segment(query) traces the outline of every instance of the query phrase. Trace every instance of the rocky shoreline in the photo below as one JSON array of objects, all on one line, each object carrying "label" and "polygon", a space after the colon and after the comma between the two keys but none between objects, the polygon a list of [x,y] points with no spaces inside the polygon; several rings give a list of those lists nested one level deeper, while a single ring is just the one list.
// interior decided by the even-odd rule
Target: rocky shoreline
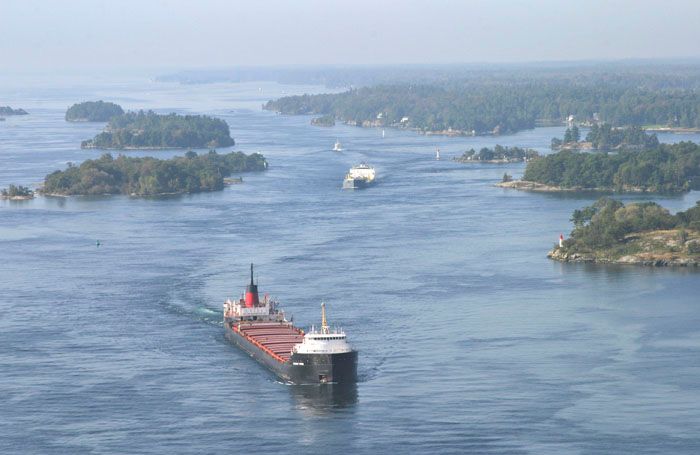
[{"label": "rocky shoreline", "polygon": [[700,258],[679,257],[669,256],[664,254],[656,255],[652,253],[648,253],[628,255],[617,258],[601,257],[594,253],[569,253],[560,248],[555,248],[546,255],[550,259],[562,262],[574,262],[604,264],[637,265],[661,267],[665,266],[688,267],[696,267],[700,266]]},{"label": "rocky shoreline", "polygon": [[666,133],[681,134],[696,133],[700,133],[700,128],[684,127],[642,127],[645,131],[653,133]]},{"label": "rocky shoreline", "polygon": [[[464,164],[476,163],[489,164],[508,164],[523,163],[527,161],[522,158],[506,158],[502,159],[480,160],[476,159],[474,160],[464,159],[457,157],[453,158],[453,160],[459,163]],[[504,182],[507,183],[512,183],[510,182]]]},{"label": "rocky shoreline", "polygon": [[564,192],[587,191],[593,191],[589,190],[576,188],[564,188],[556,186],[552,186],[532,181],[518,180],[514,180],[510,181],[497,183],[495,186],[502,188],[513,189],[525,191],[542,192]]},{"label": "rocky shoreline", "polygon": [[[500,182],[494,185],[503,188],[514,189],[523,191],[542,192],[549,192],[553,193],[558,192],[576,192],[599,193],[611,193],[620,192],[614,188],[609,187],[595,188],[576,187],[566,188],[558,186],[554,186],[543,184],[538,182],[521,180],[514,180],[506,182]],[[624,187],[621,192],[632,193],[643,193],[646,191],[642,188],[636,187]]]},{"label": "rocky shoreline", "polygon": [[0,199],[4,200],[19,201],[30,200],[35,198],[34,194],[30,195],[22,195],[8,196],[0,195]]},{"label": "rocky shoreline", "polygon": [[149,150],[153,151],[170,150],[201,150],[209,148],[205,146],[199,147],[160,146],[156,147],[154,146],[132,147],[133,146],[121,147],[107,147],[97,146],[90,144],[81,144],[81,149],[113,150],[130,151],[136,151]]},{"label": "rocky shoreline", "polygon": [[681,241],[680,230],[674,229],[670,230],[651,231],[639,234],[629,234],[621,244],[608,250],[586,251],[575,251],[561,247],[556,247],[547,254],[548,258],[562,262],[572,262],[606,264],[636,265],[647,266],[700,267],[700,232],[694,231],[685,231],[686,238]]}]

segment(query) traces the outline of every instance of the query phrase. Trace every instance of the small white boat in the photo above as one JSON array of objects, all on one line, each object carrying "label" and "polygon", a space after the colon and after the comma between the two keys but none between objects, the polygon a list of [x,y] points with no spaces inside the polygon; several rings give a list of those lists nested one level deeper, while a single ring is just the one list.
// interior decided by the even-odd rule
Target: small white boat
[{"label": "small white boat", "polygon": [[343,150],[341,144],[337,139],[332,150],[338,152],[342,151]]},{"label": "small white boat", "polygon": [[435,159],[439,161],[440,159],[440,151],[439,146],[436,151],[436,155]]}]

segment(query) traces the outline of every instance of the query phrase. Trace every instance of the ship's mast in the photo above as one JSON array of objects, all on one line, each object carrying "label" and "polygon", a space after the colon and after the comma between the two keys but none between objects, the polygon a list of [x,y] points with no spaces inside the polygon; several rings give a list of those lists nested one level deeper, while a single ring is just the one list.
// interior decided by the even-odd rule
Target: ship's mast
[{"label": "ship's mast", "polygon": [[324,334],[329,334],[330,332],[329,327],[327,323],[326,317],[325,306],[325,302],[323,302],[321,306],[322,312],[322,325],[321,332]]}]

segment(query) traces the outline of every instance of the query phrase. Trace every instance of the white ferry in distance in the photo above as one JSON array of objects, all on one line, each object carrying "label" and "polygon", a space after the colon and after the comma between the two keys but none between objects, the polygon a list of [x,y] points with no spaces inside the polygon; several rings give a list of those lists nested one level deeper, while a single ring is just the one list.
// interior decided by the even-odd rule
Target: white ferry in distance
[{"label": "white ferry in distance", "polygon": [[374,183],[376,178],[376,173],[374,168],[365,163],[360,164],[352,167],[346,175],[343,184],[343,189],[357,189],[364,188]]}]

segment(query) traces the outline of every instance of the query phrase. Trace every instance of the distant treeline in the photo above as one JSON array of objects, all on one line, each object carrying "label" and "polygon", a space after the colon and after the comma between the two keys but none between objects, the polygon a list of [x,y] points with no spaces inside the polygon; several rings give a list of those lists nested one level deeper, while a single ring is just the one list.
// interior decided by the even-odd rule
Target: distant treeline
[{"label": "distant treeline", "polygon": [[[592,148],[596,150],[608,150],[620,148],[628,149],[637,148],[653,148],[659,145],[658,137],[654,134],[648,134],[640,126],[633,126],[621,128],[614,128],[608,123],[599,124],[595,123],[591,128],[585,138],[585,142],[590,143]],[[567,129],[563,139],[553,138],[551,143],[552,149],[569,148],[572,144],[576,145],[580,138],[579,128],[576,126]]]},{"label": "distant treeline", "polygon": [[26,115],[29,113],[23,109],[20,108],[14,109],[9,106],[0,106],[0,116],[5,115],[5,116],[18,115]]},{"label": "distant treeline", "polygon": [[[564,249],[571,251],[589,251],[608,248],[622,242],[626,235],[648,231],[671,229],[685,229],[700,230],[700,201],[693,207],[685,211],[672,215],[668,210],[653,202],[633,203],[625,205],[621,202],[610,198],[601,198],[591,206],[575,210],[571,219],[575,226],[569,239],[564,242]],[[691,253],[700,253],[700,243],[694,247],[699,250]]]},{"label": "distant treeline", "polygon": [[259,154],[246,155],[240,152],[220,154],[213,151],[200,155],[190,151],[185,156],[162,160],[150,157],[139,158],[120,155],[115,159],[109,154],[104,154],[98,159],[85,161],[78,166],[70,165],[65,171],[55,171],[45,177],[43,192],[49,194],[74,195],[121,194],[144,196],[164,194],[197,192],[219,190],[224,186],[224,178],[235,172],[262,171],[268,167],[265,158]]},{"label": "distant treeline", "polygon": [[151,111],[126,112],[111,118],[104,131],[91,140],[83,141],[81,147],[86,148],[114,149],[139,148],[188,148],[225,147],[233,145],[235,141],[231,138],[228,124],[223,120],[201,115],[180,115],[173,113],[165,115],[157,114]]},{"label": "distant treeline", "polygon": [[501,162],[524,161],[539,157],[538,151],[523,148],[497,145],[493,148],[482,147],[479,151],[472,149],[466,151],[459,157],[455,158],[456,161],[465,162],[479,161],[483,162],[496,161]]},{"label": "distant treeline", "polygon": [[228,69],[208,70],[190,70],[158,76],[158,81],[198,84],[221,82],[243,82],[274,81],[284,84],[310,84],[331,87],[355,87],[402,83],[411,84],[506,84],[520,84],[533,81],[564,81],[571,85],[608,85],[656,90],[679,89],[700,89],[700,65],[695,62],[631,61],[599,62],[571,62],[492,64],[422,64],[400,65],[305,65],[266,67],[248,67],[237,65]]},{"label": "distant treeline", "polygon": [[123,109],[117,104],[109,102],[105,102],[100,100],[101,101],[91,101],[74,104],[68,109],[65,115],[65,120],[71,121],[105,122],[109,120],[113,117],[124,113]]},{"label": "distant treeline", "polygon": [[624,191],[681,192],[700,188],[700,145],[690,142],[681,142],[676,144],[660,144],[653,148],[642,150],[624,150],[614,153],[588,153],[565,150],[530,161],[527,165],[523,180],[565,188],[602,189]]},{"label": "distant treeline", "polygon": [[594,117],[616,126],[657,124],[684,127],[700,127],[700,91],[693,89],[644,88],[618,81],[601,81],[597,84],[588,83],[574,84],[569,80],[551,79],[538,79],[530,81],[488,81],[450,82],[421,85],[405,84],[383,85],[354,89],[342,93],[292,96],[270,101],[263,108],[287,114],[331,115],[342,121],[368,126],[392,126],[412,128],[424,131],[444,131],[450,129],[468,134],[504,134],[535,127],[539,123],[561,122],[569,115],[575,115],[578,120],[592,120]]}]

